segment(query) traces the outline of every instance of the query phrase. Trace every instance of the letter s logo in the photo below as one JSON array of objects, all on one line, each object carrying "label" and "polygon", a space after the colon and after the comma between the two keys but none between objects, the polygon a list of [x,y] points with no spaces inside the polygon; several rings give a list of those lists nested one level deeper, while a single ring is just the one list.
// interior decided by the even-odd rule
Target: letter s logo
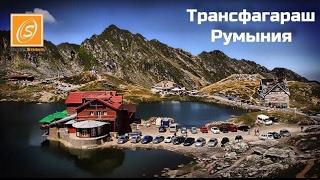
[{"label": "letter s logo", "polygon": [[25,21],[19,26],[19,27],[16,33],[16,38],[19,43],[26,43],[32,39],[36,33],[37,31],[37,24],[35,20],[33,19],[29,19]]}]

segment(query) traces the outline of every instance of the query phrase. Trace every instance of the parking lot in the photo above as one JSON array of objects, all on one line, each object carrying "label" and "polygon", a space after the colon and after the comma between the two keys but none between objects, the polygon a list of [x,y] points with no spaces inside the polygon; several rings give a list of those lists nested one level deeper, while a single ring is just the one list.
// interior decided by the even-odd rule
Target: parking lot
[{"label": "parking lot", "polygon": [[[187,137],[192,137],[196,139],[201,138],[199,137],[205,138],[206,142],[211,138],[217,138],[218,142],[217,148],[221,147],[221,141],[223,137],[228,137],[231,142],[235,142],[236,135],[240,135],[243,137],[243,141],[249,142],[254,141],[260,141],[257,136],[254,135],[254,128],[249,131],[245,132],[241,131],[233,132],[214,134],[209,129],[209,133],[204,133],[200,132],[199,128],[197,128],[197,133],[193,135],[188,127]],[[197,150],[198,152],[199,150],[204,151],[209,149],[207,144],[202,147],[195,147],[195,145],[187,146],[183,146],[183,143],[178,145],[173,145],[172,143],[168,143],[162,142],[158,144],[154,144],[151,142],[147,144],[136,143],[132,143],[129,141],[123,144],[117,144],[117,140],[115,137],[112,142],[106,142],[106,146],[114,146],[132,148],[140,147],[151,148],[155,148],[160,147],[164,149],[173,150],[185,150],[185,152]],[[265,134],[269,132],[274,132],[274,131],[279,133],[280,130],[285,129],[289,130],[292,135],[294,135],[300,132],[300,126],[295,125],[291,125],[279,123],[274,124],[269,126],[262,125],[255,127],[260,129],[260,134]],[[166,132],[160,133],[158,126],[152,125],[148,127],[140,126],[138,130],[142,132],[142,136],[149,135],[154,137],[158,135],[164,136],[165,138],[169,136],[173,136],[175,134],[170,132],[168,128]],[[180,128],[176,134],[178,136],[182,136]],[[282,138],[277,140],[281,142],[281,139],[288,139],[286,138]],[[267,141],[269,140],[264,140]]]}]

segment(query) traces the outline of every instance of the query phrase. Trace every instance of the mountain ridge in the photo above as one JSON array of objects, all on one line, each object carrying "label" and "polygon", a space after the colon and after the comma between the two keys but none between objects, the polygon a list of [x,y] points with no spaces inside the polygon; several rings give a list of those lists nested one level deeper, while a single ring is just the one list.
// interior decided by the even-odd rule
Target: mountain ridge
[{"label": "mountain ridge", "polygon": [[295,80],[305,82],[309,80],[288,69],[284,68],[275,68],[271,70],[253,61],[231,58],[220,50],[204,51],[197,55],[192,55],[191,53],[179,48],[174,48],[155,39],[148,40],[142,35],[138,33],[134,34],[127,30],[121,29],[115,25],[111,25],[99,34],[93,34],[90,38],[86,38],[80,45],[66,42],[55,45],[49,41],[45,41],[44,46],[46,52],[17,52],[9,48],[9,31],[0,31],[0,69],[1,73],[11,73],[17,71],[33,74],[39,78],[45,78],[54,76],[58,74],[68,76],[76,75],[85,70],[95,69],[99,74],[108,74],[125,80],[144,87],[150,87],[155,83],[162,80],[171,80],[190,89],[202,87],[213,83],[227,77],[232,74],[254,74],[258,73],[267,78],[274,78],[277,76],[284,76],[291,80]]}]

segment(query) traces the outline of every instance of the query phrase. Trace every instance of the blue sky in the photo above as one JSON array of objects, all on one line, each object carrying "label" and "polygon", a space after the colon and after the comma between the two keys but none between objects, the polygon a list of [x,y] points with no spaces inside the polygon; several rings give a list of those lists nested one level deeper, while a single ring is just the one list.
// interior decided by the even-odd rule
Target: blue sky
[{"label": "blue sky", "polygon": [[[69,42],[79,44],[85,39],[95,34],[99,34],[109,25],[114,24],[123,29],[126,29],[134,33],[139,33],[148,39],[156,39],[173,47],[183,49],[196,55],[204,51],[211,51],[217,49],[222,51],[232,58],[252,60],[271,69],[275,67],[286,67],[306,77],[311,80],[316,80],[320,81],[320,61],[319,40],[320,24],[318,20],[320,6],[320,2],[307,0],[301,1],[291,1],[269,0],[260,1],[246,0],[228,0],[220,1],[198,0],[167,0],[163,1],[147,0],[134,0],[101,1],[103,0],[81,1],[62,0],[50,1],[33,0],[25,1],[12,0],[10,1],[2,0],[0,3],[0,29],[9,29],[9,13],[23,13],[27,11],[31,11],[35,8],[46,10],[55,18],[56,23],[45,23],[45,39],[57,44],[64,42]],[[283,25],[276,23],[250,23],[246,25],[239,23],[205,23],[201,25],[189,22],[189,15],[185,11],[189,8],[195,8],[201,11],[241,11],[246,8],[249,11],[316,11],[316,22],[310,23],[290,23]],[[257,32],[279,31],[280,32],[289,31],[293,33],[293,43],[232,43],[226,46],[220,41],[213,43],[211,41],[211,29],[220,29],[227,32],[240,32],[244,31]]]}]

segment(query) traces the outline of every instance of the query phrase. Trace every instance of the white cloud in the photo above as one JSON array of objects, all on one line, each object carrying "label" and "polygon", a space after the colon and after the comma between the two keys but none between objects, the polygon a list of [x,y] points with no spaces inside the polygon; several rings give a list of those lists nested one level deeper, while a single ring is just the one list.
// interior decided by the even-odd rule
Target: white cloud
[{"label": "white cloud", "polygon": [[25,13],[32,13],[39,14],[43,14],[43,19],[45,23],[55,23],[57,22],[55,18],[46,10],[45,10],[38,8],[34,8],[33,13],[32,11],[28,11]]}]

